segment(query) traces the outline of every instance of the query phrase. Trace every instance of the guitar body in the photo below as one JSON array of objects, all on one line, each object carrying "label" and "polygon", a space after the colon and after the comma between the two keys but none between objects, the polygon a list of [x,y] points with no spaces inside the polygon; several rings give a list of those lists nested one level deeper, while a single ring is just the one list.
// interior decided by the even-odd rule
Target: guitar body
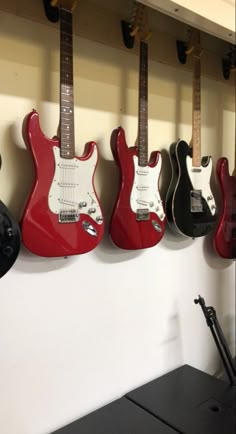
[{"label": "guitar body", "polygon": [[[166,206],[167,219],[170,226],[173,231],[178,234],[193,238],[203,236],[213,230],[216,219],[216,208],[214,199],[210,187],[210,180],[212,169],[212,161],[211,157],[203,157],[201,167],[196,169],[192,167],[192,150],[185,141],[180,140],[176,143],[173,143],[170,148],[170,158],[172,169],[172,179],[167,193]],[[191,211],[191,206],[194,206],[194,199],[190,199],[194,193],[191,192],[201,192],[201,202],[202,210],[195,212]]]},{"label": "guitar body", "polygon": [[[113,212],[110,224],[110,235],[115,245],[122,249],[133,250],[151,247],[157,244],[163,236],[165,229],[166,221],[162,203],[158,189],[158,182],[161,169],[161,154],[158,152],[153,152],[148,166],[144,167],[138,166],[137,147],[129,148],[127,147],[124,130],[120,127],[113,131],[111,138],[111,146],[114,157],[120,169],[121,176],[120,181],[120,189]],[[137,221],[136,211],[137,207],[141,210],[148,210],[149,214],[148,221]],[[139,185],[144,184],[149,188],[137,195]]]},{"label": "guitar body", "polygon": [[17,222],[15,220],[5,205],[0,201],[0,278],[4,276],[9,270],[13,265],[19,253],[20,247],[20,229]]},{"label": "guitar body", "polygon": [[[101,209],[93,186],[94,173],[97,163],[97,146],[94,142],[90,142],[87,147],[87,153],[80,158],[66,159],[60,157],[58,138],[52,139],[45,137],[40,128],[38,114],[35,110],[24,118],[23,129],[23,135],[26,145],[32,155],[36,171],[35,181],[22,218],[22,241],[31,252],[40,256],[51,257],[67,256],[86,253],[95,248],[101,240],[104,230],[104,226]],[[63,218],[69,213],[70,200],[72,205],[78,208],[78,221],[65,222]]]},{"label": "guitar body", "polygon": [[223,202],[223,208],[220,220],[218,224],[214,239],[215,247],[220,256],[230,259],[236,259],[236,176],[229,176],[228,161],[226,158],[220,158],[217,163],[216,169],[220,184],[222,194]]}]

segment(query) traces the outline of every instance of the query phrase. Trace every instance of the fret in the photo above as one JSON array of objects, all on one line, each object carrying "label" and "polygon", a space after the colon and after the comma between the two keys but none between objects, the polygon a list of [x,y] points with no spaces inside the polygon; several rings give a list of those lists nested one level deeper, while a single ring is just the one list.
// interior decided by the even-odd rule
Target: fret
[{"label": "fret", "polygon": [[146,166],[148,163],[148,46],[146,42],[140,40],[140,54],[139,77],[139,102],[138,125],[138,164],[141,166]]},{"label": "fret", "polygon": [[60,34],[61,38],[60,43],[60,153],[63,158],[74,158],[75,154],[74,137],[74,103],[73,80],[73,44],[72,21],[72,13],[66,9],[60,8],[60,14],[61,18],[60,23]]}]

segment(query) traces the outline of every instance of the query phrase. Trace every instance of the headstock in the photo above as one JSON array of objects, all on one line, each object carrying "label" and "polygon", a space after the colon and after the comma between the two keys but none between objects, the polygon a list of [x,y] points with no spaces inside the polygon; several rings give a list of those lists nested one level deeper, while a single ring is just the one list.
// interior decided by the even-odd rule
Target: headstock
[{"label": "headstock", "polygon": [[131,36],[135,36],[135,38],[141,41],[147,41],[149,38],[151,34],[150,29],[149,31],[148,23],[147,10],[146,6],[136,1],[135,2],[135,6],[134,4],[135,10],[133,24],[133,29],[131,33]]},{"label": "headstock", "polygon": [[75,8],[77,4],[77,0],[51,0],[51,6],[56,7],[62,7],[68,10],[73,11]]}]

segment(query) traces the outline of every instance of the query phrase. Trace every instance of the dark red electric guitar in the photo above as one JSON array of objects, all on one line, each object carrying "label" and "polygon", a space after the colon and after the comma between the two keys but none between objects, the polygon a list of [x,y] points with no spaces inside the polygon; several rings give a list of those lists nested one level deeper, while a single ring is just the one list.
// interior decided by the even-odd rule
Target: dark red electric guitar
[{"label": "dark red electric guitar", "polygon": [[220,256],[230,259],[236,259],[236,148],[235,150],[235,167],[232,176],[230,176],[229,171],[228,162],[227,158],[221,158],[218,160],[216,169],[220,184],[221,188],[222,195],[223,207],[221,217],[215,234],[214,241],[215,247]]},{"label": "dark red electric guitar", "polygon": [[148,156],[148,49],[147,38],[149,34],[146,23],[145,6],[138,4],[137,7],[136,18],[134,21],[134,32],[139,39],[140,49],[139,86],[138,138],[137,139],[137,146],[129,148],[126,143],[125,134],[124,130],[120,127],[113,131],[111,138],[111,146],[114,157],[120,168],[121,176],[121,182],[119,194],[114,208],[110,224],[110,235],[113,242],[122,249],[133,250],[151,247],[157,244],[163,236],[166,224],[166,220],[162,202],[158,188],[158,183],[162,165],[161,154],[157,151],[152,153],[149,161]]},{"label": "dark red electric guitar", "polygon": [[48,257],[68,256],[85,253],[95,248],[101,240],[104,232],[104,223],[101,208],[94,187],[94,172],[97,164],[98,152],[96,142],[90,142],[86,145],[85,154],[81,157],[75,156],[74,133],[73,78],[73,72],[72,9],[75,2],[71,0],[53,0],[53,6],[59,6],[60,14],[60,119],[60,138],[50,139],[46,137],[40,129],[38,112],[34,111],[27,115],[23,124],[23,135],[26,145],[31,153],[35,164],[36,174],[34,185],[25,209],[22,221],[22,239],[26,247],[32,252],[38,255]]}]

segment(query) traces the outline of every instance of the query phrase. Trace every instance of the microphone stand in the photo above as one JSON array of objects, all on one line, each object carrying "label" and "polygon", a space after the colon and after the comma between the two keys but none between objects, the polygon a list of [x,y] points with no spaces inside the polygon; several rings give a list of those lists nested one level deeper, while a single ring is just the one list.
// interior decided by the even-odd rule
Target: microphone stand
[{"label": "microphone stand", "polygon": [[203,298],[199,294],[198,299],[193,300],[195,304],[200,304],[203,312],[206,319],[207,324],[210,328],[218,350],[220,355],[226,372],[229,379],[230,384],[236,386],[236,369],[234,361],[225,338],[223,332],[217,319],[216,312],[214,308],[210,306],[207,307]]}]

